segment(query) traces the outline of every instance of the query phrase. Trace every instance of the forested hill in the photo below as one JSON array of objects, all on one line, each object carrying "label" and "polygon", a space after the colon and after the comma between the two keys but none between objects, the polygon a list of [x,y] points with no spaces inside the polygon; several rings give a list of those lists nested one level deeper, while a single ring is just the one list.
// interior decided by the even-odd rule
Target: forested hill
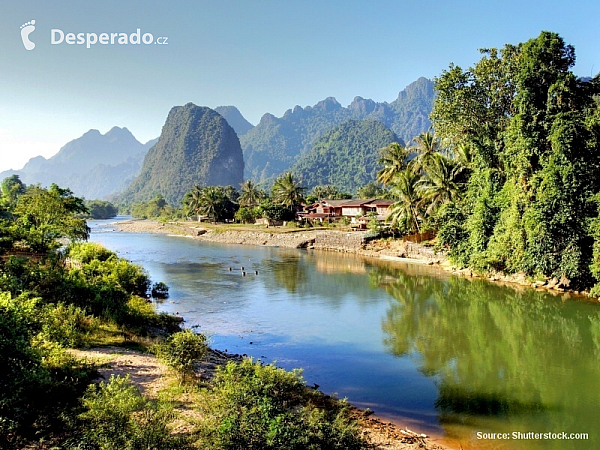
[{"label": "forested hill", "polygon": [[159,140],[147,153],[140,175],[136,178],[122,196],[122,200],[128,203],[147,201],[160,193],[171,205],[178,205],[184,196],[195,184],[204,185],[232,185],[237,188],[242,182],[244,163],[239,140],[234,130],[221,115],[209,108],[188,103],[184,106],[179,106],[172,108],[163,127]]},{"label": "forested hill", "polygon": [[292,167],[291,171],[298,176],[304,186],[311,188],[318,185],[334,185],[346,192],[355,192],[359,188],[375,180],[378,169],[379,149],[388,145],[393,142],[403,143],[394,133],[381,122],[373,120],[351,120],[339,125],[324,133],[307,153],[303,155]]},{"label": "forested hill", "polygon": [[329,97],[313,106],[302,107],[298,106],[288,110],[280,119],[268,113],[262,117],[259,124],[240,137],[246,164],[245,178],[260,182],[290,169],[300,156],[308,151],[322,134],[334,127],[350,120],[378,120],[393,131],[401,139],[407,142],[415,136],[429,128],[430,124],[428,117],[435,97],[432,81],[422,77],[408,86],[400,92],[397,99],[390,103],[356,97],[348,107],[344,107],[333,98]]},{"label": "forested hill", "polygon": [[97,130],[93,129],[63,146],[58,153],[49,159],[39,156],[31,159],[21,170],[0,172],[0,179],[15,174],[20,176],[21,180],[27,184],[40,184],[44,186],[49,186],[53,183],[70,188],[76,195],[90,199],[105,198],[125,188],[140,170],[143,158],[153,141],[143,144],[138,141],[127,128],[114,127],[104,135]]}]

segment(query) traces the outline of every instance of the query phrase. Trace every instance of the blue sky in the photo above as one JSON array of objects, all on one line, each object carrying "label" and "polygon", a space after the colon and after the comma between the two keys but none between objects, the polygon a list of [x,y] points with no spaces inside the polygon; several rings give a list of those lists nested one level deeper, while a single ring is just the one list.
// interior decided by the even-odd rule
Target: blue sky
[{"label": "blue sky", "polygon": [[[543,30],[558,32],[566,42],[575,46],[577,58],[576,75],[587,76],[600,72],[600,3],[596,0],[567,1],[509,0],[336,1],[234,0],[165,1],[105,0],[95,2],[71,1],[24,0],[0,5],[0,170],[21,168],[31,156],[53,156],[61,146],[92,128],[105,132],[114,126],[126,126],[142,143],[158,136],[170,107],[191,102],[205,106],[234,105],[255,125],[266,111],[280,117],[289,107],[311,105],[331,95],[346,107],[356,95],[380,101],[393,101],[400,90],[420,76],[435,77],[452,62],[467,68],[480,58],[477,49],[521,42],[537,36]],[[167,45],[105,45],[51,44],[51,29],[59,29],[66,33],[134,33],[138,29],[156,37],[168,37]],[[29,52],[23,47],[20,26],[35,19],[35,30],[28,36],[36,47]]]}]

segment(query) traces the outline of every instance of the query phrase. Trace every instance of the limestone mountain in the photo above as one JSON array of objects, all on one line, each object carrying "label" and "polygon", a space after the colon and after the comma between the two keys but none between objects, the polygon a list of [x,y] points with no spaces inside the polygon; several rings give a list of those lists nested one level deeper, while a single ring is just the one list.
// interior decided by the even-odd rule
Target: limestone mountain
[{"label": "limestone mountain", "polygon": [[146,201],[160,194],[172,205],[178,205],[184,196],[195,184],[204,185],[232,185],[237,188],[243,180],[244,161],[239,140],[234,130],[220,114],[209,108],[188,103],[184,106],[175,106],[169,113],[158,141],[147,153],[140,173],[123,194],[122,200],[131,203]]},{"label": "limestone mountain", "polygon": [[236,131],[236,134],[240,137],[245,134],[249,131],[255,126],[245,119],[238,109],[234,106],[220,106],[213,109],[224,117],[232,128]]},{"label": "limestone mountain", "polygon": [[80,137],[71,141],[61,148],[57,154],[48,159],[41,156],[31,158],[21,170],[0,173],[0,179],[13,174],[19,175],[22,181],[27,184],[40,184],[45,187],[55,183],[62,187],[69,187],[76,195],[92,199],[99,199],[106,198],[123,189],[139,171],[143,158],[151,143],[143,144],[138,141],[127,128],[114,127],[104,135],[97,130],[93,129],[85,133]]},{"label": "limestone mountain", "polygon": [[334,185],[343,191],[355,193],[357,189],[376,179],[377,172],[380,168],[378,163],[379,155],[379,150],[393,142],[404,143],[392,131],[379,121],[375,120],[350,120],[327,131],[319,138],[308,152],[302,155],[292,167],[291,172],[297,175],[304,186],[311,188],[317,185]]},{"label": "limestone mountain", "polygon": [[297,106],[289,110],[280,118],[267,113],[262,117],[259,124],[240,137],[245,159],[246,167],[245,177],[257,181],[265,181],[287,170],[304,154],[308,151],[324,132],[349,120],[377,120],[392,130],[401,139],[406,142],[429,128],[430,124],[428,117],[433,105],[435,95],[432,81],[422,77],[402,90],[395,101],[389,103],[356,97],[348,107],[344,107],[331,97],[319,102],[312,107],[308,106],[304,108]]}]

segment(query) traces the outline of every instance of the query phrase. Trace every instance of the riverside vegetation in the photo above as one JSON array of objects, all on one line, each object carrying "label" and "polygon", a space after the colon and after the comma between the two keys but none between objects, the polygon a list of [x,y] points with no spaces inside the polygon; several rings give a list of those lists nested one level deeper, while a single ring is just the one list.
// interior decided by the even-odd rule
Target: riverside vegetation
[{"label": "riverside vegetation", "polygon": [[[179,329],[177,318],[156,312],[146,297],[151,288],[151,282],[145,270],[97,244],[85,243],[90,230],[80,215],[88,213],[84,203],[69,190],[53,185],[48,189],[24,185],[15,177],[3,181],[0,206],[0,366],[0,448],[129,449],[177,449],[194,448],[227,449],[253,448],[274,449],[357,449],[365,446],[356,421],[351,419],[343,402],[325,402],[319,393],[308,391],[299,372],[286,372],[273,366],[263,366],[250,360],[227,363],[209,383],[199,383],[193,369],[196,361],[208,352],[206,337]],[[124,346],[152,350],[177,373],[187,392],[194,396],[199,419],[183,432],[174,431],[176,395],[168,388],[155,399],[143,396],[127,377],[114,377],[99,384],[91,383],[98,373],[90,362],[76,359],[68,349],[99,345]],[[153,288],[164,295],[165,285],[157,283]]]}]

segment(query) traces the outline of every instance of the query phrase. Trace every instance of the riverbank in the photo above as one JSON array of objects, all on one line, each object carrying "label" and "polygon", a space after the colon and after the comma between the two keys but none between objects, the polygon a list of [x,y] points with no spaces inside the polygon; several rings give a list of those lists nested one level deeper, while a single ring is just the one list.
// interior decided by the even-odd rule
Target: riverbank
[{"label": "riverbank", "polygon": [[363,231],[332,230],[327,228],[305,229],[299,229],[284,227],[277,227],[265,228],[253,225],[240,226],[234,225],[226,225],[198,224],[194,222],[162,223],[150,220],[130,220],[115,223],[116,230],[123,232],[173,234],[206,241],[233,244],[268,246],[292,248],[306,248],[320,250],[327,250],[357,254],[369,257],[381,257],[389,260],[414,262],[432,265],[448,266],[447,260],[443,255],[434,253],[433,248],[399,240],[380,240],[364,243],[364,238],[367,233]]},{"label": "riverbank", "polygon": [[[128,376],[134,386],[138,388],[143,395],[151,399],[157,399],[164,391],[178,391],[171,387],[178,383],[174,376],[154,355],[120,347],[101,347],[82,350],[70,350],[75,357],[86,360],[99,366],[98,372],[100,376],[96,381],[108,381],[111,376]],[[363,437],[371,448],[378,450],[453,450],[446,445],[439,443],[437,439],[398,427],[392,423],[381,420],[360,409],[352,407],[351,413],[360,425]],[[176,411],[177,421],[176,432],[185,433],[193,429],[199,410],[193,392],[181,391],[178,398],[174,399],[177,403]],[[210,382],[218,367],[230,361],[240,361],[242,357],[210,349],[207,358],[197,366],[197,374],[200,380]],[[330,398],[323,393],[325,399]]]}]

